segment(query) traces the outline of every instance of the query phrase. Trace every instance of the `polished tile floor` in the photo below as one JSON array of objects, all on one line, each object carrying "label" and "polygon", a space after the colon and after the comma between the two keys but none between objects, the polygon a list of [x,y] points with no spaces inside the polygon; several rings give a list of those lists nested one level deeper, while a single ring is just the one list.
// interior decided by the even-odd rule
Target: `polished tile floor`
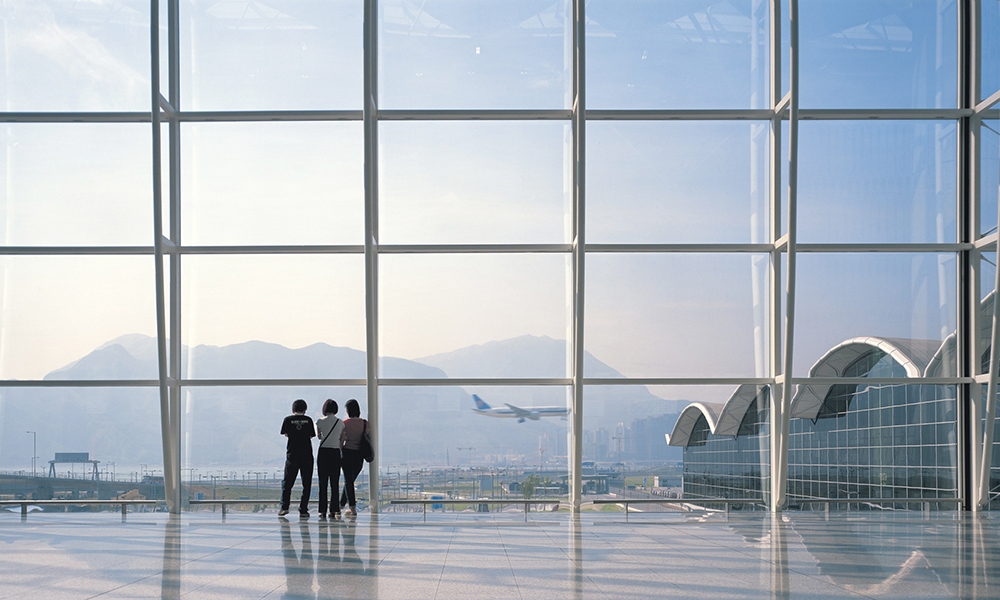
[{"label": "polished tile floor", "polygon": [[23,522],[19,514],[0,513],[0,599],[168,598],[205,599],[246,598],[518,599],[609,598],[1000,598],[1000,518],[944,513],[897,513],[885,514],[840,513],[828,516],[807,513],[691,516],[652,514],[633,516],[627,524],[620,514],[535,514],[527,524],[521,515],[431,514],[425,523],[415,514],[360,515],[353,523],[278,518],[274,513],[253,514],[187,513],[176,519],[161,513],[130,514],[126,522],[113,513],[33,513]]}]

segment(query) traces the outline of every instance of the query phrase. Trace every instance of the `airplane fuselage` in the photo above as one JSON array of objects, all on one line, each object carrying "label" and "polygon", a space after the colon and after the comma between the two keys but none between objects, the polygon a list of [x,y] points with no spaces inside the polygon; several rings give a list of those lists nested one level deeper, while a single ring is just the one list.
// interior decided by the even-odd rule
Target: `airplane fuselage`
[{"label": "airplane fuselage", "polygon": [[542,417],[555,416],[565,416],[569,414],[569,409],[562,407],[534,407],[523,409],[523,413],[508,408],[472,409],[478,414],[494,417],[503,418],[524,418],[532,420],[537,420]]},{"label": "airplane fuselage", "polygon": [[527,419],[538,421],[541,417],[556,416],[564,417],[570,413],[569,409],[563,406],[533,407],[523,408],[509,404],[505,404],[506,408],[495,407],[491,407],[477,395],[473,393],[472,398],[475,404],[473,410],[475,413],[498,418],[517,418],[519,423],[523,423]]}]

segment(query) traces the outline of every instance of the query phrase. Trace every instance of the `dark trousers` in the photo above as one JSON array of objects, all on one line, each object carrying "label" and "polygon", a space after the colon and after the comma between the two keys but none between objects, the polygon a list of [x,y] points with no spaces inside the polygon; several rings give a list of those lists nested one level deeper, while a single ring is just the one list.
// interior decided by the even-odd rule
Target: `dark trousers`
[{"label": "dark trousers", "polygon": [[342,466],[344,474],[344,492],[341,497],[341,505],[346,504],[353,508],[356,506],[355,489],[355,481],[363,468],[364,460],[361,454],[360,450],[355,450],[344,448],[342,451]]},{"label": "dark trousers", "polygon": [[341,470],[341,451],[337,448],[327,448],[321,447],[318,452],[317,461],[319,484],[319,515],[326,514],[328,502],[328,488],[332,489],[331,502],[331,512],[340,513],[337,500],[340,495],[340,489],[339,482]]},{"label": "dark trousers", "polygon": [[299,512],[308,512],[308,507],[311,491],[311,481],[313,473],[313,458],[311,454],[304,457],[286,455],[286,459],[282,484],[281,508],[288,510],[290,503],[291,491],[297,476],[301,474],[302,489]]}]

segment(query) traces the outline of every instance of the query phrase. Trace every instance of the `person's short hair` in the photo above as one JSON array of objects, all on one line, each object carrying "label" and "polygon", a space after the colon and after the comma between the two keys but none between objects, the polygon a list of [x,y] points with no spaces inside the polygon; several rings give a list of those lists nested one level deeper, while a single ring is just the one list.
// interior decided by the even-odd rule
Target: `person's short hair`
[{"label": "person's short hair", "polygon": [[306,412],[308,406],[304,399],[296,399],[292,404],[292,412],[297,413],[301,412],[302,413]]},{"label": "person's short hair", "polygon": [[360,408],[359,404],[357,400],[352,398],[346,402],[345,407],[347,411],[349,418],[358,418],[360,415]]},{"label": "person's short hair", "polygon": [[322,409],[323,415],[336,414],[339,408],[337,402],[332,399],[327,399],[324,404]]}]

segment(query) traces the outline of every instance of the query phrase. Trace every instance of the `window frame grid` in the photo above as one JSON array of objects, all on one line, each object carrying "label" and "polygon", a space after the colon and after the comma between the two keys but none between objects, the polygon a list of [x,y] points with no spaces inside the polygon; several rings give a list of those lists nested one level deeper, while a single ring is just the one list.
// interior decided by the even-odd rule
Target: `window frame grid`
[{"label": "window frame grid", "polygon": [[[186,111],[179,105],[180,29],[178,0],[151,0],[151,80],[153,112],[0,112],[0,123],[149,123],[153,125],[154,221],[160,220],[160,123],[168,125],[168,224],[158,226],[151,246],[0,246],[0,256],[41,255],[125,255],[156,257],[158,346],[173,358],[169,373],[161,355],[161,374],[157,380],[42,381],[0,380],[0,387],[160,387],[165,393],[164,449],[180,436],[180,398],[184,387],[227,385],[366,385],[369,390],[369,410],[376,409],[379,386],[574,385],[574,418],[583,410],[582,391],[588,385],[769,385],[783,388],[786,403],[793,385],[855,382],[850,378],[788,377],[791,345],[794,338],[795,254],[819,252],[955,253],[959,259],[958,348],[977,348],[974,302],[978,302],[978,262],[982,253],[997,249],[998,232],[980,235],[978,176],[978,130],[983,120],[1000,118],[1000,90],[979,101],[981,73],[979,0],[958,0],[960,107],[951,109],[799,109],[797,95],[797,0],[788,0],[792,26],[790,94],[781,96],[781,0],[769,0],[770,109],[730,109],[586,110],[583,0],[573,0],[573,109],[523,110],[380,110],[377,106],[377,0],[365,0],[365,107],[361,110],[221,111]],[[574,356],[579,366],[583,355],[583,285],[587,253],[641,253],[676,254],[708,253],[771,254],[769,283],[772,294],[768,333],[771,344],[769,376],[741,378],[586,378],[578,366],[569,378],[457,378],[444,380],[379,378],[377,370],[377,258],[384,254],[479,254],[554,253],[574,256]],[[428,244],[380,245],[377,240],[377,127],[383,121],[451,121],[556,120],[571,125],[574,148],[573,208],[576,233],[569,244]],[[266,379],[252,380],[182,379],[178,376],[180,349],[180,264],[182,255],[302,254],[366,255],[369,372],[366,379]],[[180,123],[267,121],[365,122],[366,164],[366,243],[362,245],[297,245],[185,246],[180,238]],[[733,244],[587,244],[585,239],[584,146],[586,122],[591,121],[768,121],[771,125],[769,243]],[[793,176],[790,181],[788,234],[781,236],[781,142],[797,145],[796,126],[801,120],[942,120],[954,122],[968,143],[959,142],[958,242],[921,244],[842,243],[828,244],[797,243]],[[996,387],[998,371],[993,360],[989,373],[980,373],[976,365],[958,377],[907,379],[908,384],[960,385],[959,410],[973,414],[979,402],[961,400],[982,384]],[[964,436],[961,426],[959,446],[983,461],[979,469],[965,463],[960,469],[960,478],[983,472],[990,454],[977,441],[990,442],[992,430],[980,437],[975,426]],[[167,7],[168,100],[159,92],[159,2]],[[788,258],[785,312],[779,306],[781,256]],[[174,501],[180,498],[179,463],[164,466],[176,479]],[[900,383],[899,378],[872,378],[864,383]],[[164,456],[165,463],[180,455],[176,444]],[[575,420],[571,433],[582,440],[582,423]],[[787,167],[794,174],[798,157],[791,151]],[[578,450],[570,467],[576,474],[582,459]],[[780,508],[784,489],[779,489],[771,508]],[[574,509],[579,510],[579,490],[572,488]],[[787,143],[781,136],[782,121],[789,125]],[[781,451],[771,454],[772,461],[786,455]],[[772,426],[778,413],[771,409]],[[171,336],[166,334],[168,312]],[[966,498],[967,509],[976,507]]]}]

